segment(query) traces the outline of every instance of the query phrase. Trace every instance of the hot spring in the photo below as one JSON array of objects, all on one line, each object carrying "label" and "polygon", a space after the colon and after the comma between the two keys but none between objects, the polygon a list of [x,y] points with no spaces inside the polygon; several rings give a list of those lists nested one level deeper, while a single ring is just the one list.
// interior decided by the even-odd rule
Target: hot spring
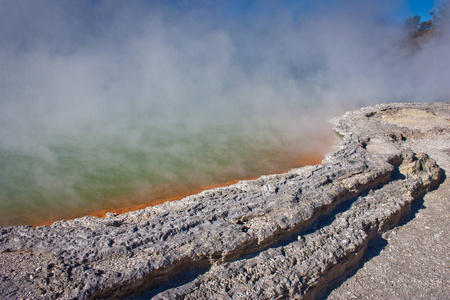
[{"label": "hot spring", "polygon": [[142,111],[118,115],[114,118],[73,123],[65,121],[56,127],[55,111],[50,110],[47,115],[54,127],[46,126],[44,113],[33,119],[32,113],[20,121],[14,120],[2,124],[2,141],[0,151],[0,226],[24,224],[36,225],[62,219],[74,218],[90,214],[158,203],[166,199],[180,199],[184,196],[217,184],[223,184],[234,180],[253,178],[265,174],[280,173],[307,163],[317,163],[328,150],[332,142],[331,131],[314,129],[300,122],[292,123],[290,127],[281,127],[271,123],[269,119],[257,121],[242,116],[238,119],[217,115],[215,119],[200,117],[191,110],[176,118],[148,113]]},{"label": "hot spring", "polygon": [[209,187],[268,174],[283,172],[306,163],[318,163],[331,149],[335,137],[326,121],[348,110],[383,102],[449,101],[450,34],[447,10],[437,11],[435,28],[419,40],[415,40],[416,27],[407,27],[399,12],[408,13],[401,1],[153,1],[31,1],[0,1],[0,226],[23,224],[34,225],[96,213],[101,216],[105,211],[135,208],[185,196]]}]

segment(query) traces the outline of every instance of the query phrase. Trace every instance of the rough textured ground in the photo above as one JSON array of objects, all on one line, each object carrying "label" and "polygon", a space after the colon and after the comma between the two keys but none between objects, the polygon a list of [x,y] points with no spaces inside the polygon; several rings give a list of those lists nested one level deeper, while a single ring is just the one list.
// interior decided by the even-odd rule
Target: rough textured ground
[{"label": "rough textured ground", "polygon": [[[390,230],[410,216],[412,207],[430,190],[434,189],[442,180],[442,171],[432,158],[437,152],[446,157],[450,118],[450,103],[428,104],[388,104],[348,113],[336,122],[336,130],[344,136],[338,150],[328,155],[324,164],[293,170],[285,174],[265,176],[253,181],[244,181],[232,186],[210,190],[187,198],[138,211],[101,218],[86,217],[35,228],[24,226],[0,228],[0,299],[38,298],[51,299],[127,298],[184,299],[248,299],[293,298],[312,299],[325,296],[330,289],[358,269],[364,258],[370,242],[381,243],[381,235],[392,240],[401,229]],[[359,290],[350,282],[386,252],[390,243],[381,254],[373,258],[354,276],[329,295],[336,298],[390,296],[380,279],[369,279],[372,273],[363,276],[366,280],[379,281],[372,292],[366,284]],[[434,262],[443,271],[449,264],[445,232],[445,212],[441,212],[444,219],[437,227],[428,226],[433,233],[432,243],[438,241],[442,250],[436,258],[447,257],[445,262]],[[444,296],[449,289],[444,277],[437,276],[430,286],[439,285]],[[404,253],[416,244],[412,241],[399,248]],[[441,141],[442,147],[433,146],[425,140]],[[420,216],[421,210],[406,226],[410,226]],[[381,285],[387,294],[376,294]],[[385,275],[386,281],[393,277],[392,273]],[[397,296],[401,298],[410,295],[406,292]],[[449,203],[441,201],[444,210]],[[432,252],[426,252],[428,258],[433,258]],[[446,186],[445,181],[438,191]]]},{"label": "rough textured ground", "polygon": [[[384,240],[374,244],[371,250],[378,255],[365,262],[363,267],[353,276],[346,281],[338,288],[331,292],[328,299],[448,299],[450,291],[450,181],[448,178],[437,189],[427,194],[422,201],[418,203],[416,214],[404,225],[396,228],[384,235]],[[435,120],[436,116],[425,114],[420,110],[412,114],[401,111],[391,116],[387,121],[420,130],[423,134],[409,139],[408,143],[414,151],[428,153],[446,173],[447,177],[450,177],[450,135],[448,131],[450,124],[447,123],[447,131],[435,131],[433,127],[440,120]]]}]

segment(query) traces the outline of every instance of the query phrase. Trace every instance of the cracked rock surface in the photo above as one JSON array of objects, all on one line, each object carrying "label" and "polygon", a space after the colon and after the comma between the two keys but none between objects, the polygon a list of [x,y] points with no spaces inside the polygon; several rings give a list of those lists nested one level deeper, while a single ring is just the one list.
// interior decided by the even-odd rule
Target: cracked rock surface
[{"label": "cracked rock surface", "polygon": [[433,135],[438,139],[448,135],[450,126],[450,103],[429,104],[386,104],[347,113],[335,123],[335,130],[344,137],[338,150],[328,155],[322,164],[292,170],[284,174],[264,176],[256,180],[240,182],[234,185],[207,191],[175,201],[120,215],[109,214],[106,218],[86,217],[35,228],[27,226],[0,228],[0,299],[102,299],[106,298],[205,299],[255,299],[292,298],[313,299],[320,296],[360,266],[370,242],[401,223],[410,213],[412,204],[441,182],[443,172],[433,158],[411,146],[410,139]]}]

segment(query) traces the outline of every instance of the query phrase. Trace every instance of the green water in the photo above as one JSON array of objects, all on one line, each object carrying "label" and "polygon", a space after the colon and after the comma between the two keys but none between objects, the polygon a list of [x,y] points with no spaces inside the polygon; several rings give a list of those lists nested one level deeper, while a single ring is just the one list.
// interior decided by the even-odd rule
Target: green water
[{"label": "green water", "polygon": [[181,122],[152,122],[136,120],[125,124],[97,123],[80,127],[75,130],[63,130],[47,135],[38,135],[34,138],[26,138],[34,142],[21,147],[2,146],[0,153],[0,225],[35,224],[51,219],[70,218],[105,209],[117,208],[151,201],[155,190],[165,187],[169,192],[166,196],[171,196],[170,189],[188,189],[271,173],[284,171],[289,168],[301,157],[302,149],[297,145],[293,145],[283,133],[272,127],[250,124],[227,122],[221,124],[205,123],[193,125]]}]

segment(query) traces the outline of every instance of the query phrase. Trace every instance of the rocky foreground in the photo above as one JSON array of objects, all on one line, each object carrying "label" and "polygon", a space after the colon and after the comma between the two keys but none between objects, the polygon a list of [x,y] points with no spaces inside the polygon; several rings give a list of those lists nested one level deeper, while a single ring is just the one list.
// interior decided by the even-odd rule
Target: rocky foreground
[{"label": "rocky foreground", "polygon": [[325,294],[360,266],[370,242],[404,221],[410,214],[412,204],[442,182],[445,173],[427,153],[414,152],[409,141],[425,136],[437,141],[448,138],[450,131],[450,103],[430,104],[386,104],[347,113],[340,119],[335,121],[335,130],[344,137],[338,150],[328,155],[323,164],[296,169],[284,174],[264,176],[256,180],[240,182],[231,186],[206,191],[180,200],[120,215],[109,214],[106,218],[86,217],[35,228],[27,226],[0,228],[0,299],[102,299],[106,298],[177,299],[264,299],[281,298],[314,299]]}]

